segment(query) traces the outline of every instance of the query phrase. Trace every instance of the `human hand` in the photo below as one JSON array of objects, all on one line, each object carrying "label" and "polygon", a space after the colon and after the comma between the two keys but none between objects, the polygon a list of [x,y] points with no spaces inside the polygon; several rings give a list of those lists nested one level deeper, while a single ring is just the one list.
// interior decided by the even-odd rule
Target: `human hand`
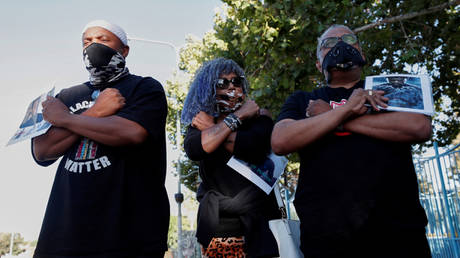
[{"label": "human hand", "polygon": [[256,102],[254,101],[255,100],[247,99],[243,105],[236,111],[234,113],[240,120],[244,120],[245,119],[250,118],[258,114],[260,109]]},{"label": "human hand", "polygon": [[95,102],[93,106],[86,111],[85,112],[86,115],[98,117],[104,117],[108,116],[113,115],[125,105],[125,99],[117,89],[113,88],[107,88],[101,92]]},{"label": "human hand", "polygon": [[60,127],[61,126],[63,121],[66,117],[70,115],[69,108],[68,110],[67,106],[58,99],[47,95],[47,99],[43,102],[42,103],[42,108],[43,118],[54,126]]},{"label": "human hand", "polygon": [[328,103],[321,99],[316,99],[318,100],[310,100],[308,106],[306,110],[306,117],[312,117],[326,112],[332,110],[332,108]]},{"label": "human hand", "polygon": [[387,103],[389,100],[389,98],[385,97],[384,98],[385,91],[379,90],[366,90],[368,96],[367,98],[369,102],[374,109],[374,110],[378,111],[380,110],[378,106],[386,108],[387,107],[388,107]]},{"label": "human hand", "polygon": [[359,89],[355,89],[349,98],[345,106],[349,108],[353,115],[361,115],[367,112],[368,108],[364,105],[367,101],[375,111],[380,111],[380,108],[377,106],[388,107],[386,103],[389,99],[383,96],[384,91],[367,90]]},{"label": "human hand", "polygon": [[205,130],[215,125],[214,121],[214,117],[202,111],[200,111],[192,120],[192,126],[196,128],[201,131]]},{"label": "human hand", "polygon": [[343,107],[348,108],[352,115],[356,116],[357,115],[361,115],[365,113],[366,113],[368,108],[364,105],[367,100],[367,97],[369,97],[368,93],[364,90],[360,88],[354,90]]}]

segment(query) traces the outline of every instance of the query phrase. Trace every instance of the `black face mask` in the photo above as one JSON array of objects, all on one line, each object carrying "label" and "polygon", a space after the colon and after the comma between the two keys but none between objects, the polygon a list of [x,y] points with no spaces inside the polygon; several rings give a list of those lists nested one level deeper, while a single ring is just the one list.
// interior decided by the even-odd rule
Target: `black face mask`
[{"label": "black face mask", "polygon": [[[362,67],[366,64],[366,62],[358,50],[352,46],[342,41],[339,41],[326,55],[323,60],[322,67],[322,72],[329,71],[333,68],[343,71],[348,71],[355,65]],[[327,80],[329,84],[332,78],[329,72]]]},{"label": "black face mask", "polygon": [[85,65],[87,69],[90,74],[90,83],[93,85],[99,85],[117,80],[128,74],[128,70],[125,66],[125,61],[124,57],[120,53],[109,47],[103,44],[97,43],[93,43],[89,46],[83,50],[83,58]]}]

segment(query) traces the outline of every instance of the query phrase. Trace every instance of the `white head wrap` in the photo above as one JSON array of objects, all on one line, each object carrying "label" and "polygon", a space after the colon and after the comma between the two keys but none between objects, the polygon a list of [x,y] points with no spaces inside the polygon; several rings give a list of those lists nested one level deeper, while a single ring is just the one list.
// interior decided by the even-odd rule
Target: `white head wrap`
[{"label": "white head wrap", "polygon": [[115,24],[113,24],[104,20],[96,20],[89,22],[84,28],[82,33],[84,34],[88,28],[95,27],[101,27],[109,31],[118,37],[123,44],[127,46],[127,36],[125,32],[122,28]]}]

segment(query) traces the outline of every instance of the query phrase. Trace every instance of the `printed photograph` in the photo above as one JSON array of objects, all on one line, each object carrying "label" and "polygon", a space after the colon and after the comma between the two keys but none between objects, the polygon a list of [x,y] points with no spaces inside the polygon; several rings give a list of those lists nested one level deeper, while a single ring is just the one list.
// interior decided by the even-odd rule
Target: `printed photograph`
[{"label": "printed photograph", "polygon": [[387,75],[367,76],[365,83],[365,90],[380,90],[385,92],[384,96],[389,99],[387,108],[380,107],[389,111],[400,111],[420,113],[428,115],[433,115],[434,111],[431,84],[429,77],[426,75],[393,74],[392,74]]},{"label": "printed photograph", "polygon": [[388,97],[390,99],[388,105],[396,107],[419,109],[424,110],[422,87],[421,89],[421,82],[420,78],[416,77],[396,76],[385,77],[374,77],[372,90],[380,90],[385,91],[385,97]]}]

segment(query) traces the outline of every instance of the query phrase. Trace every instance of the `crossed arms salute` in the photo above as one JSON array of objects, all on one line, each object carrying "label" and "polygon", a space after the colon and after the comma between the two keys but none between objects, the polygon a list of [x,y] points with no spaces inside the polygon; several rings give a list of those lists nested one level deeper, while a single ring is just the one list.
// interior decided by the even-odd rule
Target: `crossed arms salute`
[{"label": "crossed arms salute", "polygon": [[108,88],[101,92],[94,105],[79,115],[71,114],[66,106],[58,98],[49,97],[46,101],[42,103],[44,119],[53,125],[47,133],[33,138],[33,153],[37,160],[42,161],[56,159],[61,156],[82,136],[89,138],[100,143],[112,146],[118,146],[141,143],[147,138],[148,133],[142,126],[137,123],[115,115],[125,104],[125,99],[116,88]]},{"label": "crossed arms salute", "polygon": [[380,111],[378,106],[386,107],[387,98],[383,97],[384,91],[374,91],[371,96],[364,89],[355,89],[346,104],[333,109],[327,103],[322,100],[311,100],[305,113],[310,117],[301,120],[287,119],[283,119],[276,124],[273,131],[271,141],[273,150],[276,154],[283,155],[294,152],[312,143],[317,139],[334,130],[342,124],[344,130],[383,140],[414,143],[426,141],[431,136],[431,120],[424,115],[404,112],[390,112],[374,114],[367,114],[368,107],[364,104],[368,101],[374,110]]},{"label": "crossed arms salute", "polygon": [[[214,118],[210,115],[202,111],[201,111],[192,119],[192,126],[201,131],[201,139],[203,150],[207,153],[213,153],[222,143],[228,152],[233,153],[236,136],[236,132],[232,132],[228,126],[221,119],[214,123]],[[259,114],[262,115],[271,116],[268,110],[260,109],[254,100],[246,100],[242,106],[236,111],[234,113],[239,119],[243,121]]]}]

